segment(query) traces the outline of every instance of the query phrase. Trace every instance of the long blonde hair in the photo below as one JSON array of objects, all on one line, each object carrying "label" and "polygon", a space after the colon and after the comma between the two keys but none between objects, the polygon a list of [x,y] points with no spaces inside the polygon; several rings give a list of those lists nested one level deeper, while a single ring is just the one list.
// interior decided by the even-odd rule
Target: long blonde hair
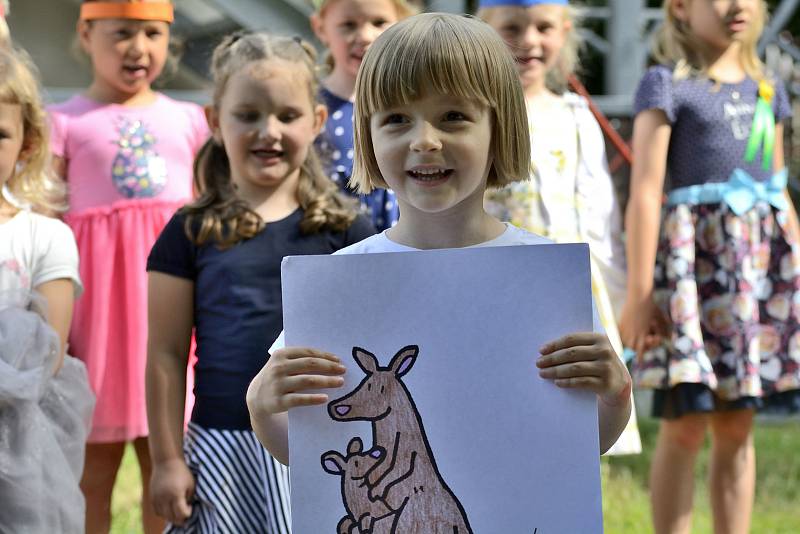
[{"label": "long blonde hair", "polygon": [[15,200],[37,212],[47,215],[53,215],[66,210],[66,189],[64,184],[53,172],[49,144],[49,131],[46,115],[40,94],[37,69],[27,54],[22,49],[13,50],[0,48],[0,103],[20,105],[23,124],[23,135],[22,152],[15,172],[6,185]]},{"label": "long blonde hair", "polygon": [[[194,167],[195,185],[200,195],[195,202],[181,209],[187,215],[185,228],[188,236],[197,244],[201,245],[211,240],[220,248],[227,248],[260,232],[265,226],[263,219],[238,196],[230,175],[230,165],[225,148],[210,138],[196,156]],[[306,76],[309,99],[315,105],[318,82],[315,73],[316,53],[311,45],[298,39],[271,36],[263,33],[237,33],[226,37],[213,53],[211,69],[214,81],[214,105],[218,110],[230,77],[252,63],[278,58],[301,66]],[[324,230],[342,231],[349,227],[356,216],[355,202],[340,194],[337,187],[324,173],[312,145],[301,167],[297,193],[298,200],[305,213],[300,225],[301,232],[311,234]]]},{"label": "long blonde hair", "polygon": [[499,35],[487,24],[475,18],[439,13],[416,15],[394,25],[376,39],[365,55],[356,81],[354,122],[355,160],[350,186],[362,193],[369,193],[374,187],[387,187],[381,175],[372,144],[370,120],[374,113],[399,105],[405,105],[422,96],[424,90],[429,88],[438,93],[477,101],[491,109],[492,117],[492,135],[491,150],[494,157],[487,181],[488,187],[500,187],[512,182],[529,179],[530,171],[530,141],[524,97],[513,58]]},{"label": "long blonde hair", "polygon": [[[686,23],[676,18],[672,9],[673,0],[664,0],[662,6],[664,13],[664,21],[654,43],[653,54],[656,60],[661,63],[674,66],[675,78],[682,78],[705,73],[708,67],[699,51],[700,44]],[[759,58],[757,52],[757,43],[766,22],[768,14],[767,6],[765,0],[759,0],[759,6],[754,20],[745,40],[741,41],[739,59],[744,70],[750,77],[756,80],[763,80],[766,75],[764,65]]]}]

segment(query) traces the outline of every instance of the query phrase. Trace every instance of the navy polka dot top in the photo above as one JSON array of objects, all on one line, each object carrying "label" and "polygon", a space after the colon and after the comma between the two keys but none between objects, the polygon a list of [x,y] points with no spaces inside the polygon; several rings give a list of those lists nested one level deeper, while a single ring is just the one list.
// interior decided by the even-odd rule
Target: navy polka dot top
[{"label": "navy polka dot top", "polygon": [[332,180],[338,184],[342,190],[351,195],[358,197],[365,211],[371,218],[378,232],[394,225],[398,219],[399,213],[395,195],[392,191],[377,189],[366,195],[358,195],[348,188],[347,183],[352,173],[354,153],[353,124],[353,103],[337,96],[323,87],[320,91],[320,100],[327,106],[329,115],[323,131],[317,139],[316,145],[326,172]]},{"label": "navy polka dot top", "polygon": [[[750,77],[736,84],[718,83],[707,78],[690,78],[674,80],[672,69],[659,65],[649,69],[641,80],[635,96],[634,115],[651,108],[663,110],[672,126],[667,162],[669,190],[705,183],[727,181],[736,168],[742,168],[758,181],[766,181],[772,173],[761,168],[761,151],[751,164],[743,161],[758,96],[758,83]],[[777,123],[790,116],[791,110],[787,93],[782,83],[777,82],[772,104]]]}]

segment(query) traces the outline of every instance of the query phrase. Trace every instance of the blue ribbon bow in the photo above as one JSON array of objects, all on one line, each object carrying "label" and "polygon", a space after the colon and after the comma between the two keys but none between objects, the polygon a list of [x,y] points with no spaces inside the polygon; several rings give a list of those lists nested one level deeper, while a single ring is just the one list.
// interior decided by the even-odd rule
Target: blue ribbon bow
[{"label": "blue ribbon bow", "polygon": [[742,215],[753,207],[759,201],[767,202],[779,210],[784,210],[789,207],[784,193],[788,180],[788,169],[784,168],[766,181],[762,182],[757,181],[745,171],[741,169],[736,169],[727,182],[717,183],[710,183],[680,188],[671,192],[668,197],[668,204],[703,204],[725,202],[736,215]]},{"label": "blue ribbon bow", "polygon": [[765,182],[759,182],[755,180],[746,172],[740,169],[736,169],[728,182],[729,186],[728,190],[723,193],[723,199],[737,215],[741,215],[749,210],[759,201],[765,201],[780,210],[785,210],[788,206],[784,192],[788,179],[788,171],[786,168],[775,174]]}]

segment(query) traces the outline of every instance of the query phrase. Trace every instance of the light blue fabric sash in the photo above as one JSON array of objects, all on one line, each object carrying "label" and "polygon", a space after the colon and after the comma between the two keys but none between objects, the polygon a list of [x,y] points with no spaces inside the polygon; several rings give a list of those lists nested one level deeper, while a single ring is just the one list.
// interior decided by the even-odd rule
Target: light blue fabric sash
[{"label": "light blue fabric sash", "polygon": [[759,201],[767,202],[779,210],[784,210],[788,208],[788,204],[784,194],[788,179],[788,168],[783,169],[764,182],[755,181],[746,171],[737,168],[727,182],[696,185],[676,189],[669,193],[667,200],[667,205],[688,204],[694,205],[699,204],[726,203],[735,214],[741,215],[748,211]]}]

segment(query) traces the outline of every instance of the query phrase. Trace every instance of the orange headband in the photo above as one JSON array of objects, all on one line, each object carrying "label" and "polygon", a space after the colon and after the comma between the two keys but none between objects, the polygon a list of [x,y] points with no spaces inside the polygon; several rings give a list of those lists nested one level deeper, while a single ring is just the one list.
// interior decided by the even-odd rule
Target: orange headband
[{"label": "orange headband", "polygon": [[172,3],[166,2],[148,2],[136,1],[127,3],[107,2],[93,2],[83,3],[81,7],[80,16],[80,20],[111,19],[124,19],[147,20],[162,21],[170,23],[174,22],[174,11]]}]

